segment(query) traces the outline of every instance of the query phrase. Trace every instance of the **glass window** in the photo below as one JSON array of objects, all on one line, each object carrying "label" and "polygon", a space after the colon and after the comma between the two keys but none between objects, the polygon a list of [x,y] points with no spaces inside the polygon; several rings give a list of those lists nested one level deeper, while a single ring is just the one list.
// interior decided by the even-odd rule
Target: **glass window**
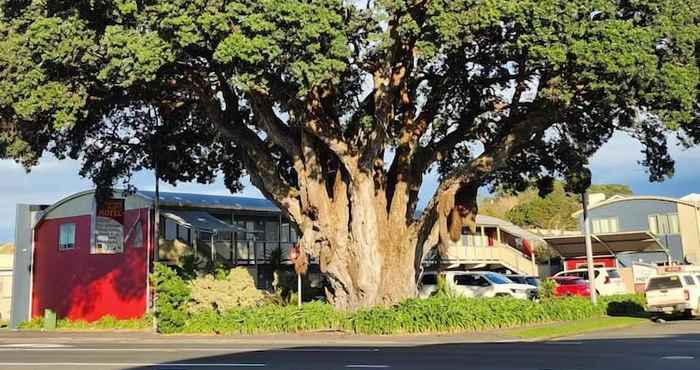
[{"label": "glass window", "polygon": [[668,219],[669,229],[669,234],[678,234],[679,232],[679,226],[678,215],[676,214],[669,214],[667,215]]},{"label": "glass window", "polygon": [[437,283],[437,275],[435,274],[425,274],[427,275],[423,275],[421,279],[421,284],[424,285],[436,285]]},{"label": "glass window", "polygon": [[290,240],[290,227],[289,223],[282,223],[280,226],[280,238],[281,242],[289,242]]},{"label": "glass window", "polygon": [[163,222],[164,232],[164,236],[165,240],[175,240],[177,237],[177,223],[173,220],[169,218],[166,218],[164,224]]},{"label": "glass window", "polygon": [[658,218],[654,215],[648,217],[649,227],[650,232],[653,234],[659,234],[659,232],[657,219]]},{"label": "glass window", "polygon": [[139,220],[134,227],[131,237],[131,243],[132,247],[139,248],[143,247],[143,231],[142,222],[143,221]]},{"label": "glass window", "polygon": [[190,229],[187,227],[181,226],[179,225],[176,227],[177,231],[177,238],[182,241],[189,243],[190,241]]},{"label": "glass window", "polygon": [[488,280],[496,284],[505,284],[514,283],[506,277],[495,273],[491,273],[483,275],[488,279]]},{"label": "glass window", "polygon": [[656,290],[668,289],[675,288],[682,288],[681,282],[678,276],[672,275],[674,276],[655,277],[651,278],[648,284],[647,291]]},{"label": "glass window", "polygon": [[608,277],[613,278],[619,278],[621,277],[617,270],[607,270]]},{"label": "glass window", "polygon": [[592,220],[592,233],[609,233],[618,231],[618,221],[616,217],[609,217],[607,218],[598,218]]},{"label": "glass window", "polygon": [[76,226],[74,223],[68,223],[64,224],[61,224],[59,228],[59,250],[69,250],[75,248]]},{"label": "glass window", "polygon": [[686,283],[686,285],[695,285],[695,282],[692,276],[684,276],[684,279]]}]

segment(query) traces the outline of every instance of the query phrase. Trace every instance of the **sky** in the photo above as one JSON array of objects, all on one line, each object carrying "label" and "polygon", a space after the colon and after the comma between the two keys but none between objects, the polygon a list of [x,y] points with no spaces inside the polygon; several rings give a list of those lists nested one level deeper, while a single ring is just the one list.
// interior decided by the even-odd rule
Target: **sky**
[{"label": "sky", "polygon": [[[698,165],[700,161],[700,148],[684,150],[676,146],[672,147],[672,154],[677,163],[674,177],[661,183],[649,183],[647,174],[639,162],[642,158],[641,145],[633,139],[623,134],[617,134],[601,148],[591,160],[591,167],[594,183],[616,183],[630,185],[635,194],[644,195],[658,195],[678,197],[694,192],[700,192]],[[78,176],[79,163],[71,160],[60,161],[51,157],[45,157],[29,174],[19,165],[9,160],[0,160],[0,243],[14,240],[14,225],[15,205],[19,203],[40,204],[51,204],[69,195],[92,187],[91,181]],[[220,179],[212,184],[181,183],[176,188],[164,183],[161,187],[161,191],[190,192],[225,195],[230,194]],[[153,174],[147,170],[134,175],[132,183],[141,190],[153,190]],[[426,203],[432,195],[437,185],[437,177],[432,173],[426,180],[420,192],[420,205]],[[240,196],[262,197],[261,193],[248,182],[244,181],[246,185]]]}]

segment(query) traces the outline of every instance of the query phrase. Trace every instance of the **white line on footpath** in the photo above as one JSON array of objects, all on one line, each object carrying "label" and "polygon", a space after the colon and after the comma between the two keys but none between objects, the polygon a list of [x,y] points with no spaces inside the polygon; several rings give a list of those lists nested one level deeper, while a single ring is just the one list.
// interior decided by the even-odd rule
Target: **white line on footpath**
[{"label": "white line on footpath", "polygon": [[242,367],[240,368],[253,367],[258,368],[268,366],[263,363],[154,363],[135,363],[113,362],[89,362],[48,362],[44,363],[30,362],[0,362],[0,366],[9,367],[46,367],[50,366],[54,367],[58,366],[63,367],[88,367],[103,366],[126,367],[164,367],[168,368],[172,367],[185,368],[212,367]]},{"label": "white line on footpath", "polygon": [[0,348],[10,348],[14,349],[19,348],[36,348],[40,349],[57,348],[68,348],[72,346],[62,344],[40,343],[20,343],[18,344],[10,344],[0,345]]},{"label": "white line on footpath", "polygon": [[569,341],[563,342],[565,341],[552,341],[548,342],[544,342],[547,344],[554,345],[579,345],[583,343],[584,342]]}]

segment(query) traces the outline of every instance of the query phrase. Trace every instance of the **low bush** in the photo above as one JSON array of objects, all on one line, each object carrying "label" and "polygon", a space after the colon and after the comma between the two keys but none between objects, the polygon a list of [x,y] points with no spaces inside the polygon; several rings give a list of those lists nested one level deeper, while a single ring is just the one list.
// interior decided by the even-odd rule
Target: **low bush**
[{"label": "low bush", "polygon": [[[141,318],[129,319],[118,319],[109,315],[103,317],[96,321],[90,322],[82,320],[78,320],[60,319],[56,321],[56,330],[144,330],[150,328],[152,324],[152,318],[149,314]],[[38,330],[43,328],[43,318],[38,317],[31,320],[23,322],[18,325],[18,329]]]},{"label": "low bush", "polygon": [[265,294],[256,288],[254,278],[247,269],[239,267],[216,275],[207,275],[196,278],[189,283],[190,299],[188,306],[190,312],[194,312],[208,310],[212,310],[222,313],[234,308],[241,307],[250,307],[262,304],[265,299]]},{"label": "low bush", "polygon": [[190,299],[190,288],[183,278],[178,275],[174,270],[163,264],[156,263],[154,267],[154,271],[151,275],[151,281],[155,289],[156,313],[156,318],[158,322],[158,330],[164,333],[174,333],[182,330],[188,317],[187,310],[187,305]]}]

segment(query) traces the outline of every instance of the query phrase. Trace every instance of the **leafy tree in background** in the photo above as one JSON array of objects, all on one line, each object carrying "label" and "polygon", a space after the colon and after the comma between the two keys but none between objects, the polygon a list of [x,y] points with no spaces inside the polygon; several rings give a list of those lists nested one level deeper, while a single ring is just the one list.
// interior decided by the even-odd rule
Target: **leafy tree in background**
[{"label": "leafy tree in background", "polygon": [[[462,227],[475,225],[477,188],[486,185],[523,191],[533,180],[546,192],[555,177],[566,178],[569,190],[581,191],[589,186],[588,158],[617,131],[626,131],[642,142],[651,180],[660,180],[673,174],[666,139],[670,132],[688,146],[698,143],[698,7],[695,1],[667,0],[608,1],[474,0],[379,0],[375,1],[305,0],[25,0],[0,2],[0,155],[32,167],[45,152],[83,160],[82,174],[94,179],[102,191],[138,169],[159,167],[166,181],[210,181],[221,172],[231,190],[237,190],[244,174],[299,227],[303,252],[317,256],[331,284],[328,294],[335,306],[346,308],[393,302],[415,294],[415,272],[425,254],[435,246],[445,247],[458,240]],[[440,185],[419,220],[413,217],[424,174],[433,168],[440,170]]]},{"label": "leafy tree in background", "polygon": [[620,184],[592,184],[588,190],[589,193],[601,193],[606,195],[606,199],[616,195],[627,196],[633,195],[632,189],[628,185]]}]

